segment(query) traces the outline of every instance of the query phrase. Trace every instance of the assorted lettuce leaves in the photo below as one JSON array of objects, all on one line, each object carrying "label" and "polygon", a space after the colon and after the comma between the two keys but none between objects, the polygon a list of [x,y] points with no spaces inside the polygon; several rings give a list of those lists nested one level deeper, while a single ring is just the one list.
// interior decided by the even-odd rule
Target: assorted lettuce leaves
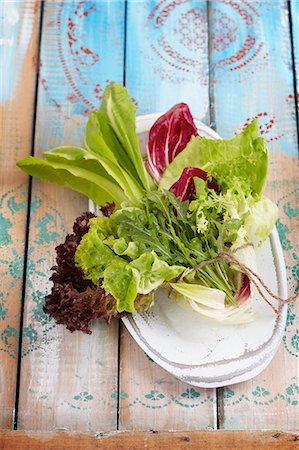
[{"label": "assorted lettuce leaves", "polygon": [[87,279],[89,279],[95,284],[101,283],[107,294],[111,294],[117,301],[117,311],[135,312],[134,301],[138,293],[147,295],[165,282],[176,278],[185,270],[184,266],[172,264],[171,248],[164,249],[163,242],[165,238],[160,231],[156,234],[156,230],[151,226],[154,215],[146,212],[144,208],[124,208],[115,212],[109,218],[100,217],[90,220],[90,228],[78,246],[75,257],[76,265],[82,269]]},{"label": "assorted lettuce leaves", "polygon": [[[52,269],[53,273],[50,279],[53,283],[52,289],[50,294],[46,296],[43,308],[44,312],[52,316],[58,324],[64,324],[69,331],[81,331],[91,335],[90,322],[102,318],[109,324],[114,317],[121,317],[116,298],[105,290],[102,285],[86,278],[84,272],[79,268],[75,262],[75,253],[83,237],[88,233],[90,220],[96,216],[91,212],[84,213],[75,220],[72,234],[67,235],[65,241],[56,247],[56,264]],[[144,295],[136,294],[133,299],[134,309],[141,313],[147,311],[153,304],[153,295]],[[101,208],[102,213],[109,218],[115,206],[111,203]]]},{"label": "assorted lettuce leaves", "polygon": [[[143,199],[140,207],[125,207],[114,212],[109,218],[101,217],[90,219],[90,230],[83,238],[77,249],[75,257],[76,263],[83,271],[86,277],[96,284],[102,283],[103,288],[116,299],[118,311],[134,312],[134,299],[137,294],[148,294],[169,281],[174,281],[184,273],[187,281],[220,290],[228,303],[237,304],[236,298],[239,288],[234,271],[225,263],[220,262],[213,266],[209,266],[195,271],[188,276],[185,271],[227,249],[226,245],[231,243],[241,224],[230,217],[224,223],[225,201],[220,206],[217,194],[213,190],[213,197],[209,188],[205,187],[201,197],[196,200],[182,202],[172,193],[162,190],[148,193]],[[204,214],[208,218],[205,228],[201,228]]]},{"label": "assorted lettuce leaves", "polygon": [[262,195],[265,186],[268,172],[268,153],[265,140],[258,136],[258,123],[255,118],[243,131],[231,139],[216,140],[199,137],[193,137],[185,148],[169,165],[164,172],[159,184],[159,187],[163,189],[170,189],[173,184],[178,180],[185,168],[192,167],[199,168],[206,171],[210,176],[215,178],[221,191],[225,191],[234,186],[236,182],[239,184],[244,192],[253,194]]},{"label": "assorted lettuce leaves", "polygon": [[91,112],[86,126],[84,148],[73,146],[63,146],[44,152],[44,158],[26,157],[16,164],[26,173],[80,192],[99,205],[102,214],[99,218],[88,212],[76,219],[73,231],[57,249],[57,260],[51,277],[53,287],[45,302],[44,311],[60,323],[65,324],[70,331],[79,330],[90,334],[90,322],[101,317],[109,323],[112,318],[127,313],[148,311],[154,303],[154,292],[160,287],[167,288],[171,298],[183,307],[203,317],[227,323],[244,323],[254,319],[251,303],[253,292],[250,279],[236,267],[223,261],[203,266],[198,265],[218,256],[222,252],[236,252],[239,261],[255,270],[255,252],[249,247],[245,252],[237,249],[247,243],[261,244],[271,233],[278,215],[278,208],[263,194],[268,174],[268,153],[265,140],[258,136],[258,125],[256,119],[232,139],[214,140],[200,137],[188,106],[183,103],[176,105],[158,119],[149,132],[147,143],[147,161],[142,160],[136,130],[136,109],[124,87],[112,82],[105,90],[99,110]]}]

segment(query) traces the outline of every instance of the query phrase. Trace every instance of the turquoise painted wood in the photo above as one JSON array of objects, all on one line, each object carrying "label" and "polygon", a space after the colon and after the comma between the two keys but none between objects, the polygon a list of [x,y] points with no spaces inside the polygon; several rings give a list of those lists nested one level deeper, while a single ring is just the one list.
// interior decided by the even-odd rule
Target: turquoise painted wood
[{"label": "turquoise painted wood", "polygon": [[[280,205],[280,217],[278,225],[282,241],[285,237],[285,231],[293,230],[293,239],[287,244],[283,241],[289,277],[289,288],[292,293],[298,281],[296,269],[298,258],[298,209],[293,209],[297,203],[298,175],[296,164],[298,149],[289,22],[287,3],[283,1],[236,2],[230,1],[210,2],[211,74],[211,81],[215,125],[218,133],[224,137],[232,137],[236,131],[239,131],[255,117],[259,120],[260,133],[267,141],[270,154],[271,165],[268,195]],[[222,428],[241,428],[258,429],[276,426],[283,429],[298,427],[298,350],[296,342],[298,338],[298,322],[294,307],[289,307],[293,320],[289,320],[284,339],[284,346],[276,356],[268,369],[254,380],[224,389],[224,418],[221,424]]]},{"label": "turquoise painted wood", "polygon": [[297,151],[295,136],[296,128],[294,117],[294,99],[290,97],[293,93],[293,76],[291,62],[291,53],[288,12],[286,1],[263,1],[247,4],[243,1],[239,4],[228,1],[211,3],[211,80],[215,103],[214,107],[217,130],[223,137],[230,137],[256,115],[259,119],[262,135],[269,140],[271,151],[278,153],[282,151],[289,155],[296,155]]},{"label": "turquoise painted wood", "polygon": [[26,229],[28,198],[28,177],[17,169],[15,165],[16,158],[21,158],[30,154],[32,146],[32,129],[34,118],[34,109],[36,67],[32,62],[36,52],[39,33],[39,6],[27,1],[0,2],[0,160],[0,428],[11,428],[14,422],[17,381],[22,291],[25,250],[24,244],[26,233]]},{"label": "turquoise painted wood", "polygon": [[292,19],[293,40],[294,46],[295,71],[295,74],[297,82],[297,106],[298,108],[299,94],[299,85],[298,87],[299,79],[299,1],[297,0],[291,0],[290,3],[290,7]]},{"label": "turquoise painted wood", "polygon": [[[22,429],[47,430],[82,430],[115,429],[117,424],[117,413],[115,392],[117,388],[118,340],[117,321],[109,328],[99,320],[94,326],[92,336],[77,333],[73,334],[58,326],[43,313],[42,308],[45,293],[50,289],[49,270],[54,262],[54,247],[64,240],[65,233],[70,232],[75,218],[88,209],[87,200],[71,191],[34,180],[32,188],[29,247],[28,273],[25,302],[18,427]],[[124,41],[124,1],[80,2],[57,2],[47,1],[44,5],[42,35],[40,76],[39,80],[35,148],[35,154],[40,155],[43,150],[68,143],[80,145],[84,137],[84,127],[89,111],[97,108],[106,84],[111,81],[123,82]]]},{"label": "turquoise painted wood", "polygon": [[[1,103],[10,99],[13,95],[15,91],[21,69],[26,57],[31,38],[32,28],[35,18],[35,12],[32,4],[27,3],[26,5],[20,0],[15,0],[8,2],[1,2],[0,7],[0,18],[1,22],[0,39],[0,57],[2,70],[1,71],[1,80],[0,101]],[[18,29],[20,25],[20,20],[22,20],[22,29]]]},{"label": "turquoise painted wood", "polygon": [[208,57],[207,2],[198,0],[194,1],[143,1],[129,0],[127,4],[126,74],[126,85],[138,106],[138,114],[166,111],[176,103],[181,102],[187,103],[195,116],[209,123],[209,92]]}]

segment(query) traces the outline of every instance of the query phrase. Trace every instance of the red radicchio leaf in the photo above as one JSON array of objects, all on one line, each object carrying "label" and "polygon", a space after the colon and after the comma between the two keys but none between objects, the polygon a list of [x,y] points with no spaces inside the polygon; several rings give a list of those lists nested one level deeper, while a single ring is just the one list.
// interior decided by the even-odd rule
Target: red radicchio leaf
[{"label": "red radicchio leaf", "polygon": [[[170,190],[174,195],[181,198],[181,202],[184,202],[186,200],[190,200],[195,193],[195,188],[194,177],[197,177],[207,181],[208,177],[209,177],[208,173],[201,169],[197,168],[185,168],[182,173],[179,179],[171,186]],[[208,188],[213,189],[217,192],[219,192],[218,186],[215,180],[213,179],[210,181],[208,181]]]},{"label": "red radicchio leaf", "polygon": [[242,274],[242,279],[241,286],[238,293],[238,301],[239,303],[243,303],[245,301],[250,297],[251,291],[250,279],[249,278],[246,274]]},{"label": "red radicchio leaf", "polygon": [[181,103],[176,105],[158,119],[151,128],[148,136],[147,145],[147,155],[148,159],[146,163],[147,169],[156,181],[159,181],[166,168],[181,151],[185,149],[192,136],[197,136],[198,132],[193,120],[191,113],[187,104]]}]

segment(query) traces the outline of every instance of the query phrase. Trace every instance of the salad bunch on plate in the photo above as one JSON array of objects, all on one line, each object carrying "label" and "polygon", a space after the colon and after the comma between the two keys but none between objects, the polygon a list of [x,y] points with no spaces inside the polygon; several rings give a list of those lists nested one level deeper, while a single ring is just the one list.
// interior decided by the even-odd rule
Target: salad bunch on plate
[{"label": "salad bunch on plate", "polygon": [[51,292],[46,298],[44,310],[58,322],[65,324],[70,331],[79,330],[90,334],[89,322],[102,317],[109,322],[114,317],[129,313],[148,311],[154,303],[156,289],[167,288],[171,300],[201,316],[227,323],[243,323],[253,320],[252,296],[253,292],[251,280],[237,264],[215,259],[224,252],[232,254],[243,264],[255,271],[255,252],[250,243],[260,245],[270,234],[278,215],[276,206],[263,195],[268,169],[268,153],[265,140],[258,135],[258,125],[255,119],[242,132],[231,139],[216,140],[202,137],[198,131],[187,105],[183,103],[176,105],[154,123],[148,134],[146,157],[141,155],[136,132],[136,109],[124,87],[113,82],[106,88],[99,111],[91,112],[87,123],[83,147],[68,146],[58,147],[44,153],[45,159],[27,157],[16,163],[25,173],[65,186],[82,193],[95,203],[97,214],[86,212],[76,219],[72,233],[56,249],[57,257],[51,278],[53,285]]}]

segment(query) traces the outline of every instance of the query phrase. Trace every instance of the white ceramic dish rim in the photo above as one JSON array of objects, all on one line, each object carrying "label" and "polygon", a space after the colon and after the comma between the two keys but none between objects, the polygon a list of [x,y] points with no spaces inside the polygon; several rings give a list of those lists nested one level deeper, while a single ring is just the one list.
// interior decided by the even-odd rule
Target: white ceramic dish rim
[{"label": "white ceramic dish rim", "polygon": [[[156,350],[149,345],[143,337],[141,331],[134,320],[134,314],[123,318],[122,320],[129,332],[141,348],[159,365],[177,378],[194,386],[211,388],[215,387],[219,387],[248,380],[257,375],[266,367],[273,357],[277,349],[282,337],[286,321],[288,304],[284,304],[279,307],[280,314],[277,316],[271,337],[259,348],[251,351],[246,352],[243,356],[220,361],[216,363],[209,363],[198,365],[193,365],[178,363],[169,360],[165,358]],[[280,268],[276,272],[278,284],[278,295],[283,298],[287,298],[287,282],[285,264],[282,249],[276,227],[270,235],[271,250],[274,258],[275,268]],[[162,113],[155,113],[137,117],[137,126],[138,134],[147,132],[149,128]],[[222,138],[213,130],[196,119],[195,122],[199,130],[216,140]],[[216,367],[227,374],[217,376],[199,375],[199,372],[208,372]],[[240,369],[229,373],[229,366],[238,360]],[[94,211],[94,204],[90,201],[90,209]]]}]

